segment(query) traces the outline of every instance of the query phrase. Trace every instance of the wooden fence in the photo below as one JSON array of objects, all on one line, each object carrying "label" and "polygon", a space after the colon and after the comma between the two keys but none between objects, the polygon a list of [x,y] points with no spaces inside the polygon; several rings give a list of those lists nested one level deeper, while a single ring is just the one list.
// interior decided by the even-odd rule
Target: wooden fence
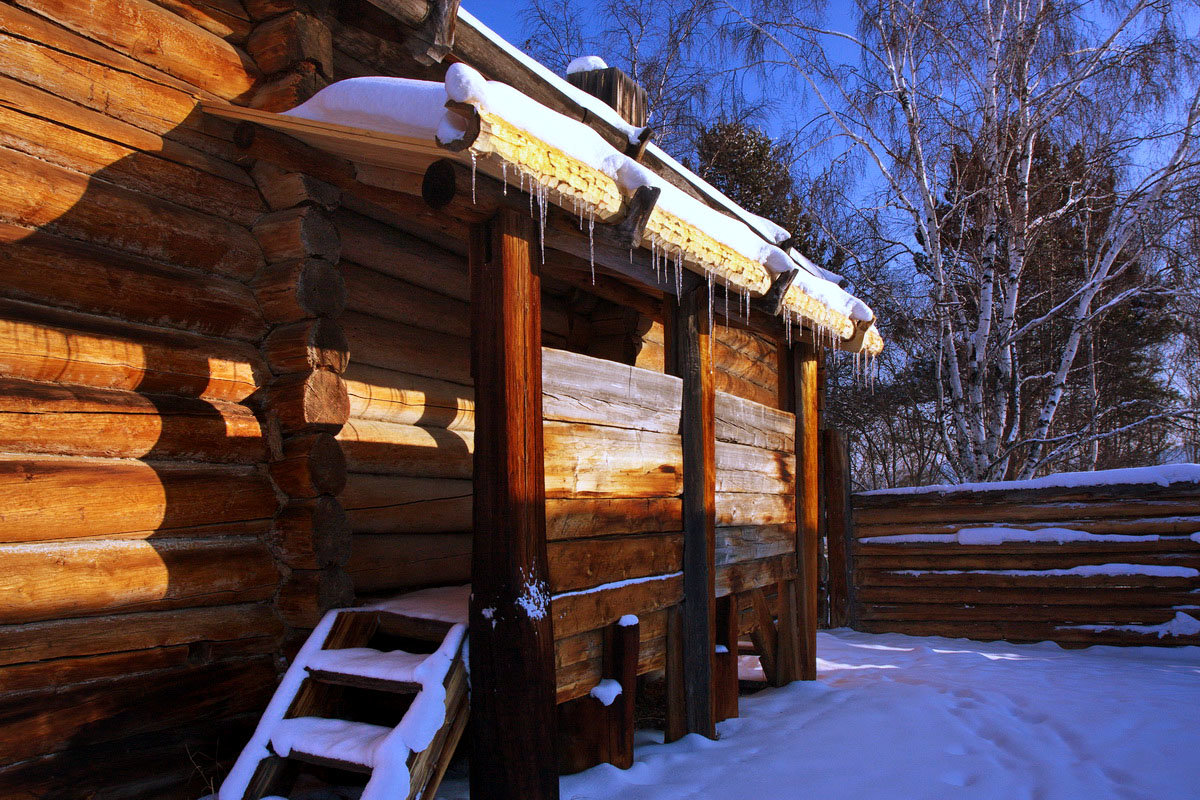
[{"label": "wooden fence", "polygon": [[[853,526],[847,542],[851,581],[848,623],[857,630],[993,640],[1030,641],[1050,640],[1069,645],[1114,644],[1200,644],[1200,535],[1200,482],[1167,484],[1131,484],[1074,488],[1000,489],[970,492],[870,493],[853,495]],[[1039,534],[1000,533],[1000,528]]]}]

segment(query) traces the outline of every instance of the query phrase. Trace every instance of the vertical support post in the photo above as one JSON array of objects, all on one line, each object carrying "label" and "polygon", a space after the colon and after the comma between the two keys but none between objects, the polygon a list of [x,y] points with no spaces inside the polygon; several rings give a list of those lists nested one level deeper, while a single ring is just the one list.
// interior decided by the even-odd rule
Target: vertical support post
[{"label": "vertical support post", "polygon": [[523,214],[503,208],[493,220],[472,227],[470,246],[472,325],[471,351],[476,403],[476,447],[474,461],[473,556],[469,626],[472,738],[470,776],[471,796],[488,800],[556,800],[558,796],[556,741],[554,647],[547,576],[542,398],[540,280],[533,263],[535,236],[531,220]]},{"label": "vertical support post", "polygon": [[716,600],[716,642],[718,649],[724,648],[724,652],[714,653],[714,720],[718,722],[726,719],[738,717],[739,686],[738,681],[739,595],[732,592]]},{"label": "vertical support post", "polygon": [[824,430],[826,513],[826,524],[829,568],[828,575],[828,585],[830,620],[831,627],[844,627],[848,621],[849,594],[848,561],[847,555],[849,545],[848,536],[850,532],[849,473],[847,445],[843,432],[837,429],[828,428]]},{"label": "vertical support post", "polygon": [[711,322],[708,311],[707,285],[699,279],[690,279],[669,321],[668,333],[674,345],[669,350],[668,370],[682,378],[681,440],[683,459],[683,496],[682,511],[684,535],[683,670],[686,731],[715,739],[712,699],[715,638],[715,385],[710,356]]},{"label": "vertical support post", "polygon": [[819,417],[818,350],[816,344],[800,343],[793,348],[793,396],[795,404],[796,496],[796,522],[798,579],[796,588],[797,642],[801,680],[816,680],[816,632],[818,623],[819,467],[818,457]]},{"label": "vertical support post", "polygon": [[633,766],[635,721],[634,716],[636,702],[638,665],[640,653],[640,624],[635,622],[628,625],[616,624],[606,629],[605,634],[604,677],[616,680],[621,684],[622,692],[611,704],[607,732],[609,739],[607,760],[618,768],[627,769]]}]

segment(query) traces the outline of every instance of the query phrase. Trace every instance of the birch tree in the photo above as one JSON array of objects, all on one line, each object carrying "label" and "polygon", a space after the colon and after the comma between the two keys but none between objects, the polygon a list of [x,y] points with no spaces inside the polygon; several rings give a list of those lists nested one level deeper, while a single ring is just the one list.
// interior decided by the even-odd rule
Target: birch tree
[{"label": "birch tree", "polygon": [[[728,36],[756,61],[772,85],[789,86],[816,107],[826,148],[838,144],[865,162],[879,189],[877,207],[894,218],[898,241],[931,293],[941,438],[950,477],[961,481],[1031,477],[1071,448],[1111,433],[1085,424],[1066,430],[1060,411],[1071,393],[1090,331],[1111,311],[1147,293],[1168,291],[1162,244],[1187,218],[1186,196],[1199,186],[1200,85],[1195,78],[1197,42],[1168,4],[1149,0],[1118,3],[1042,0],[858,0],[858,28],[853,33],[822,26],[813,11],[784,3],[726,3]],[[1066,216],[1086,227],[1080,277],[1066,296],[1038,315],[1029,317],[1030,254]],[[1036,153],[1044,142],[1077,147],[1083,158],[1056,203],[1048,205],[1029,180]],[[1033,375],[1020,356],[1052,326],[1066,328],[1047,369]],[[963,225],[971,217],[981,230],[972,247],[964,247]],[[1150,424],[1171,411],[1149,410],[1131,425]],[[961,181],[968,159],[974,160],[979,179]]]}]

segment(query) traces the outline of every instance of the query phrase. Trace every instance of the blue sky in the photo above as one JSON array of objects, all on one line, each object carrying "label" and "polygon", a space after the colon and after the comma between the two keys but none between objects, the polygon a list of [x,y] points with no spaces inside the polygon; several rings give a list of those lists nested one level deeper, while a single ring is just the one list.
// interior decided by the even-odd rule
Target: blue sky
[{"label": "blue sky", "polygon": [[524,36],[520,13],[527,4],[525,0],[468,0],[461,5],[471,13],[514,45],[520,47]]}]

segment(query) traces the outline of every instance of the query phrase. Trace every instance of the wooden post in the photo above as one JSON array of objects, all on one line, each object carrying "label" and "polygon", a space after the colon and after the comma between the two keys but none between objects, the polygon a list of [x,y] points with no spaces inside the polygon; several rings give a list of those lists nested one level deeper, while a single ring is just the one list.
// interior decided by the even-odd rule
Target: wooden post
[{"label": "wooden post", "polygon": [[472,333],[472,366],[476,404],[474,481],[472,590],[469,625],[472,736],[470,783],[471,796],[488,800],[552,800],[558,797],[556,753],[554,646],[547,575],[542,399],[540,280],[534,268],[535,234],[529,216],[503,208],[492,221],[472,226],[470,246]]},{"label": "wooden post", "polygon": [[604,676],[616,680],[621,684],[622,692],[609,707],[610,715],[608,729],[609,741],[606,761],[621,769],[628,769],[633,765],[635,721],[634,717],[637,688],[638,665],[640,650],[640,624],[636,622],[628,625],[616,624],[605,629]]},{"label": "wooden post", "polygon": [[668,371],[682,378],[681,439],[683,458],[683,507],[684,549],[683,658],[686,731],[715,739],[712,698],[715,631],[715,386],[710,357],[709,340],[711,329],[708,307],[707,287],[702,281],[689,277],[690,286],[685,289],[676,309],[667,304],[668,337],[673,344],[668,350]]},{"label": "wooden post", "polygon": [[718,722],[726,719],[739,717],[738,705],[739,695],[738,671],[739,607],[738,594],[730,593],[718,599],[716,603],[716,643],[719,648],[724,648],[724,652],[714,653],[714,692],[713,696],[714,712],[714,720]]},{"label": "wooden post", "polygon": [[847,443],[842,431],[835,429],[824,429],[825,448],[826,528],[829,566],[828,589],[831,627],[841,627],[847,625],[849,600],[848,537],[851,530],[849,464]]},{"label": "wooden post", "polygon": [[796,495],[796,549],[797,561],[796,612],[797,648],[801,680],[816,680],[816,633],[818,622],[819,467],[818,459],[819,419],[818,354],[816,344],[799,343],[793,349],[793,397],[795,405]]}]

